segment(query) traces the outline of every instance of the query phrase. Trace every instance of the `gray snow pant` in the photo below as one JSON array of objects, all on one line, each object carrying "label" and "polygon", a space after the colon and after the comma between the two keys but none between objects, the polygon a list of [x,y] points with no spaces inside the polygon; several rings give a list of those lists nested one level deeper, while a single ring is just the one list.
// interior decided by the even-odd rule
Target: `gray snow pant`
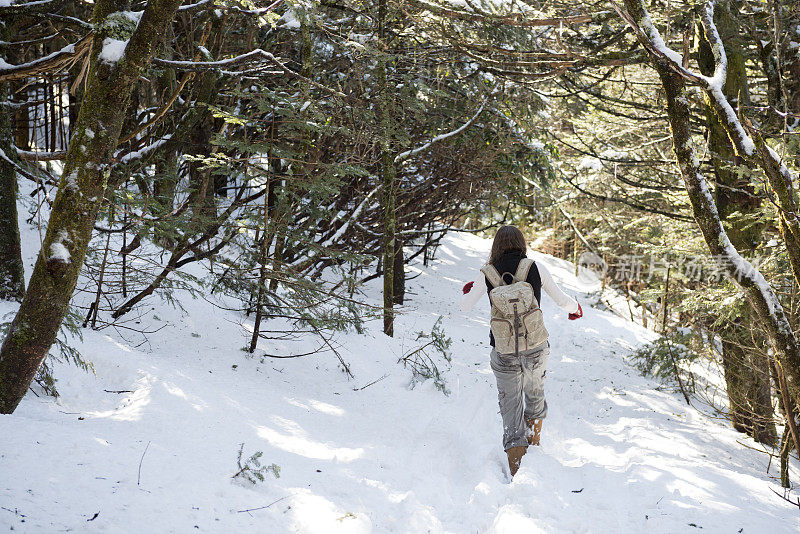
[{"label": "gray snow pant", "polygon": [[518,446],[528,446],[524,417],[535,419],[544,419],[547,414],[547,405],[544,392],[544,380],[550,352],[550,343],[546,342],[528,351],[520,352],[519,356],[500,354],[492,348],[491,355],[491,367],[497,380],[499,405],[504,428],[503,439],[504,450]]}]

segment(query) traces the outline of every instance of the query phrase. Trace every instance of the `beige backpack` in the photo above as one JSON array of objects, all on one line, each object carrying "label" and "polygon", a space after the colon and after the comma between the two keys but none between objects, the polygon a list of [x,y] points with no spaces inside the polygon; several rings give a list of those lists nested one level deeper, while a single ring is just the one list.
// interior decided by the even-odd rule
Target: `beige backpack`
[{"label": "beige backpack", "polygon": [[494,266],[486,265],[480,269],[494,287],[489,293],[491,305],[491,317],[490,326],[495,342],[495,350],[502,354],[514,354],[531,349],[545,342],[549,336],[544,324],[542,312],[535,297],[532,285],[526,281],[530,269],[534,262],[528,258],[522,258],[511,283],[507,284]]}]

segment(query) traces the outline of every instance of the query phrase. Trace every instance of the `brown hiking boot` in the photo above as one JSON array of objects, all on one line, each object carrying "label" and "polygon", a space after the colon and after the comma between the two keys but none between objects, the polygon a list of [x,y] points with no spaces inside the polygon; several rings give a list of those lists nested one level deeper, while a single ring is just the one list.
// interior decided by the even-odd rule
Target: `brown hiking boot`
[{"label": "brown hiking boot", "polygon": [[527,446],[519,446],[513,447],[505,451],[507,452],[508,460],[511,476],[513,477],[519,469],[522,457],[526,454],[527,450]]},{"label": "brown hiking boot", "polygon": [[525,418],[526,428],[527,426],[528,432],[527,439],[529,444],[537,446],[540,444],[540,436],[543,420],[541,419],[537,420],[528,418]]}]

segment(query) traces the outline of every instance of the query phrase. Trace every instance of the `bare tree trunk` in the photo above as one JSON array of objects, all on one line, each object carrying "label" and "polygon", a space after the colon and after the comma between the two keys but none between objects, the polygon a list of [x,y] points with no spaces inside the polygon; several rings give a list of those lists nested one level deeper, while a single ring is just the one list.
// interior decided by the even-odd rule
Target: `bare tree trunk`
[{"label": "bare tree trunk", "polygon": [[[153,202],[151,206],[151,212],[156,217],[162,216],[172,211],[175,199],[178,180],[178,153],[174,147],[169,147],[155,163],[155,171],[153,185]],[[165,100],[168,96],[173,94],[178,86],[174,69],[165,69],[162,74],[155,79],[155,88],[157,98]],[[171,41],[174,36],[172,29],[167,28],[168,33],[164,43],[160,57],[167,59],[173,59],[173,50]],[[157,241],[168,249],[171,241],[163,236],[154,235]]]},{"label": "bare tree trunk", "polygon": [[[8,84],[3,82],[0,86],[0,229],[0,295],[0,299],[21,301],[24,293],[24,277],[18,221],[17,200],[17,180],[15,164],[17,159],[12,140],[12,120],[13,112],[11,107],[2,105],[8,101]],[[4,32],[0,31],[0,37],[5,38]]]},{"label": "bare tree trunk", "polygon": [[259,261],[260,265],[256,303],[256,310],[254,322],[253,331],[249,348],[250,354],[255,351],[259,337],[261,323],[263,316],[263,306],[265,287],[267,280],[267,266],[269,247],[272,240],[272,234],[270,233],[269,216],[269,208],[271,199],[269,194],[270,186],[268,178],[265,188],[266,192],[264,196],[263,213],[263,220],[264,224],[259,257]]},{"label": "bare tree trunk", "polygon": [[378,87],[381,154],[380,164],[383,188],[382,202],[383,206],[383,237],[382,241],[384,333],[389,336],[393,336],[394,318],[394,271],[396,243],[396,175],[395,157],[392,152],[393,131],[391,122],[392,97],[388,81],[387,64],[388,41],[387,20],[387,0],[379,0],[378,11],[378,34],[379,46],[384,47],[379,56],[375,75]]},{"label": "bare tree trunk", "polygon": [[[86,91],[66,157],[64,169],[53,205],[47,231],[25,297],[0,349],[0,413],[12,413],[24,396],[54,341],[68,308],[88,247],[96,217],[107,188],[115,188],[119,184],[109,182],[111,162],[118,142],[132,90],[138,78],[149,64],[167,26],[174,17],[180,0],[149,0],[137,24],[132,24],[125,10],[129,7],[126,3],[109,0],[100,0],[95,3],[92,22],[97,30],[94,38]],[[115,27],[117,40],[129,27],[130,37],[122,57],[116,62],[105,62],[99,57],[107,31],[102,28]],[[118,24],[111,24],[109,18],[115,18]]]},{"label": "bare tree trunk", "polygon": [[403,245],[402,241],[399,237],[396,241],[393,270],[393,303],[399,305],[404,304],[405,288],[405,279],[404,258]]}]

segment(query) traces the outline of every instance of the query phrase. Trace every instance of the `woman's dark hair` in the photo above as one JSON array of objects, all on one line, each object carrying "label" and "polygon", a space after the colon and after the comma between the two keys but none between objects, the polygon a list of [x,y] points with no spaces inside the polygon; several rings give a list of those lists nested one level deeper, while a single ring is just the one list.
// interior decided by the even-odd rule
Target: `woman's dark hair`
[{"label": "woman's dark hair", "polygon": [[501,227],[498,231],[494,239],[490,254],[489,263],[494,264],[498,261],[503,254],[510,251],[518,251],[524,254],[528,248],[524,237],[521,231],[514,226],[507,225]]}]

